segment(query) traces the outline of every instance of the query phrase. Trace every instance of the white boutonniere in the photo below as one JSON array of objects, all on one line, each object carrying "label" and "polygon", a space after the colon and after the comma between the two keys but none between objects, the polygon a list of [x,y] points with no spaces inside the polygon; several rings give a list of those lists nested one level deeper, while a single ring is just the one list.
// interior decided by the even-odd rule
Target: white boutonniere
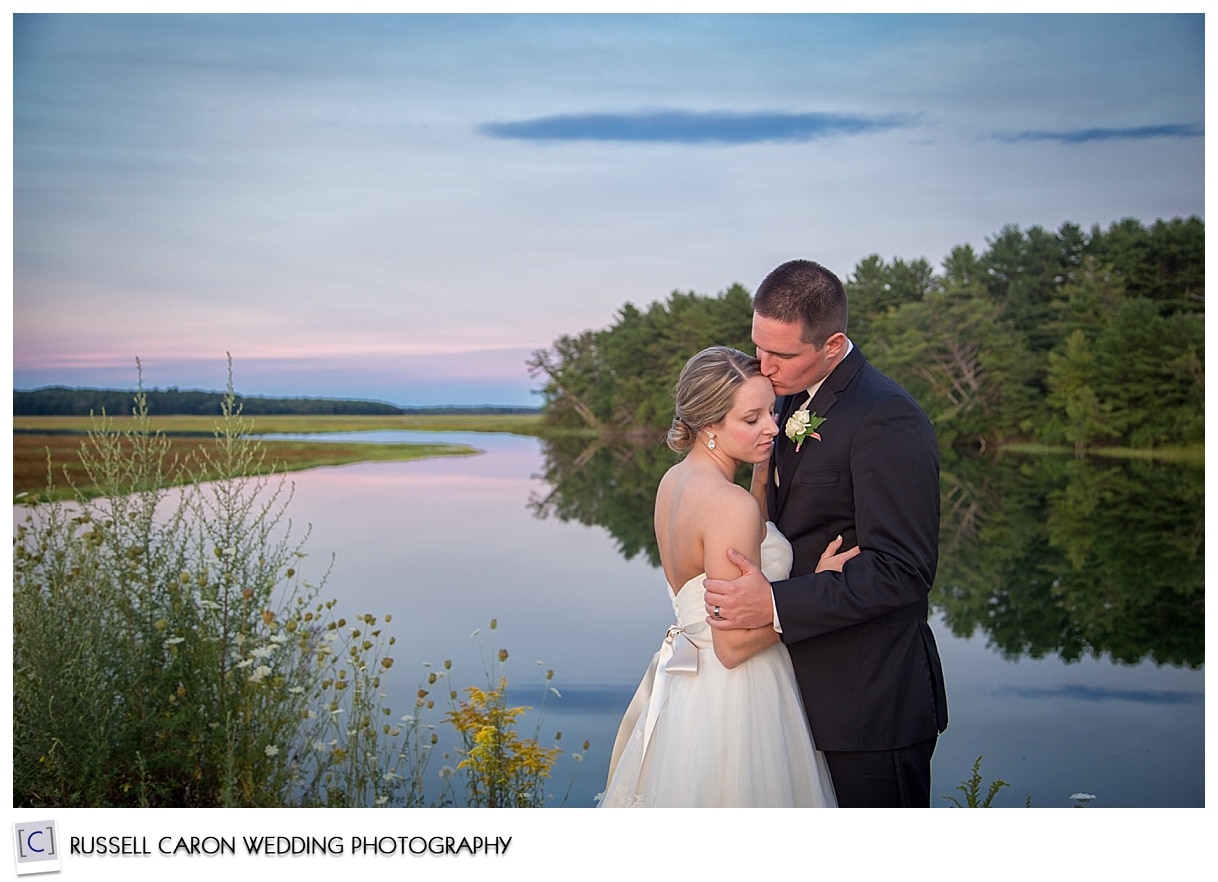
[{"label": "white boutonniere", "polygon": [[786,422],[785,433],[788,438],[796,444],[795,450],[797,454],[806,438],[813,438],[819,441],[822,440],[817,430],[827,419],[801,408],[792,413]]}]

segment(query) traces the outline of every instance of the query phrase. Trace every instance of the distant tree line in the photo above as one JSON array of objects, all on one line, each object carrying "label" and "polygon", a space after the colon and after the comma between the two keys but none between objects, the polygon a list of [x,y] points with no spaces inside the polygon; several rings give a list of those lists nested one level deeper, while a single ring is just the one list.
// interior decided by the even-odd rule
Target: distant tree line
[{"label": "distant tree line", "polygon": [[[477,406],[401,407],[377,401],[297,397],[291,398],[249,397],[236,396],[236,401],[246,416],[285,415],[321,415],[520,414],[537,412],[537,408],[502,406]],[[132,414],[136,391],[49,386],[33,390],[14,390],[14,415],[84,415],[105,413],[111,416],[123,416]],[[196,415],[219,416],[225,392],[186,390],[171,387],[165,390],[145,390],[149,415]]]},{"label": "distant tree line", "polygon": [[[1006,225],[979,255],[968,245],[954,247],[937,273],[925,259],[885,261],[876,254],[863,259],[845,281],[850,303],[849,335],[873,363],[902,383],[925,408],[943,445],[983,446],[1023,440],[1072,445],[1078,450],[1101,443],[1140,447],[1201,444],[1204,436],[1204,223],[1198,216],[1145,225],[1131,218],[1088,232],[1069,222],[1056,231]],[[686,358],[705,346],[725,343],[750,352],[751,296],[738,284],[715,297],[677,292],[643,310],[626,302],[609,328],[563,336],[528,360],[531,373],[542,380],[543,410],[548,424],[590,427],[606,433],[655,434],[668,426],[672,412],[671,389]]]}]

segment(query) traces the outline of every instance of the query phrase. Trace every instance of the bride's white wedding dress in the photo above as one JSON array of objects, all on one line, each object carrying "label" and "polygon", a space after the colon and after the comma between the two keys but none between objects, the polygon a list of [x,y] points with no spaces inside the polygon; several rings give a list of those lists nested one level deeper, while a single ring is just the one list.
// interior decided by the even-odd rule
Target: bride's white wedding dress
[{"label": "bride's white wedding dress", "polygon": [[[607,784],[600,807],[830,807],[836,804],[826,760],[812,742],[788,652],[781,644],[770,647],[733,669],[726,669],[715,656],[704,604],[704,573],[671,594],[676,619],[629,705],[615,741]],[[770,522],[762,546],[762,570],[771,581],[788,577],[792,559],[790,542]]]}]

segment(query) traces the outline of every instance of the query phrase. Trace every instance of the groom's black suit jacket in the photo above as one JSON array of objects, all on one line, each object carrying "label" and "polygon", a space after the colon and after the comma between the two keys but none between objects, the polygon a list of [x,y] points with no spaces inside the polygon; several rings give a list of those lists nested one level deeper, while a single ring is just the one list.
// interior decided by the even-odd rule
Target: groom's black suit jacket
[{"label": "groom's black suit jacket", "polygon": [[[783,641],[789,649],[816,746],[825,751],[890,750],[929,740],[947,727],[946,697],[940,659],[927,619],[928,600],[937,565],[939,518],[939,471],[937,447],[930,421],[908,393],[869,363],[856,346],[824,381],[807,409],[827,420],[817,429],[822,440],[806,439],[798,453],[785,435],[786,416],[808,397],[802,392],[779,400],[780,418],[774,456],[777,481],[772,474],[767,489],[769,514],[795,548],[791,579],[774,583],[774,595]],[[814,571],[824,547],[838,534],[844,537],[843,550],[858,544],[862,554],[846,563],[842,573]]]}]

